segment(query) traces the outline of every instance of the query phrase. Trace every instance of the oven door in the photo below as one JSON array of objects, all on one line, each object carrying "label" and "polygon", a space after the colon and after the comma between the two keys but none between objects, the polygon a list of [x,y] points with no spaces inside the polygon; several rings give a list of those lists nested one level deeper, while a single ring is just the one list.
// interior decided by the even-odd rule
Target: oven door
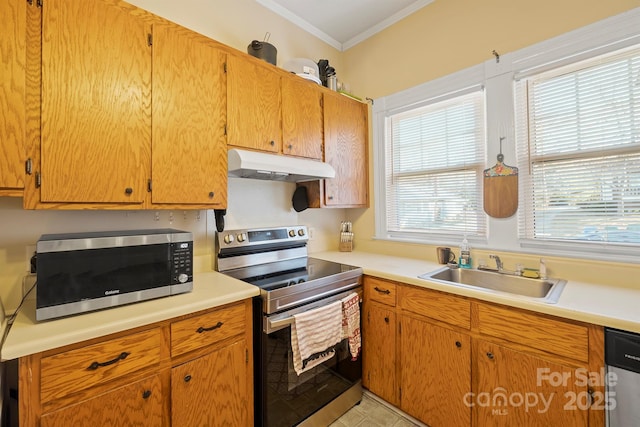
[{"label": "oven door", "polygon": [[[255,333],[256,393],[255,399],[256,407],[256,425],[272,427],[289,427],[299,424],[330,404],[338,407],[334,400],[344,395],[347,409],[362,399],[360,386],[362,373],[361,352],[354,361],[349,351],[347,338],[336,345],[333,357],[297,376],[293,366],[293,355],[291,347],[291,325],[294,313],[314,308],[311,306],[323,305],[346,296],[348,292],[294,310],[269,317],[261,314],[254,317],[261,320],[260,330]],[[336,417],[343,413],[339,412]]]}]

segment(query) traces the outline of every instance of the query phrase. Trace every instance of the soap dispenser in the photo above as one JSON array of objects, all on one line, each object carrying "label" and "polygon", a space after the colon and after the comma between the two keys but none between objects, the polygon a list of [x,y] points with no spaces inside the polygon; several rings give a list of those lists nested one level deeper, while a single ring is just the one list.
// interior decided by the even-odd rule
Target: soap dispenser
[{"label": "soap dispenser", "polygon": [[468,241],[465,234],[463,241],[460,246],[460,251],[459,262],[458,264],[460,268],[468,268],[468,269],[472,268],[472,262],[470,254],[470,249]]}]

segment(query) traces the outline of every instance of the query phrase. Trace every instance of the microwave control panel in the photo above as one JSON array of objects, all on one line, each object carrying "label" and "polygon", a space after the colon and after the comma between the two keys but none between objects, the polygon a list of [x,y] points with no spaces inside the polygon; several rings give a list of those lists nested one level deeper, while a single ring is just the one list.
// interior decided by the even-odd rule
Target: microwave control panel
[{"label": "microwave control panel", "polygon": [[172,263],[171,267],[172,269],[172,284],[181,284],[193,281],[193,241],[181,242],[171,243]]}]

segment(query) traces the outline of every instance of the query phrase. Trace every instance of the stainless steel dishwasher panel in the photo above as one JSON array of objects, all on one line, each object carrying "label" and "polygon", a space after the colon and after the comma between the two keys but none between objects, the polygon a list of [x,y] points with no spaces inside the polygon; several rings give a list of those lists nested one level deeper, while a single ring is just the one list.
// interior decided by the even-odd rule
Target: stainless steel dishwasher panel
[{"label": "stainless steel dishwasher panel", "polygon": [[605,328],[605,357],[607,368],[607,390],[608,400],[611,405],[607,412],[607,427],[621,427],[640,426],[640,335],[615,329]]}]

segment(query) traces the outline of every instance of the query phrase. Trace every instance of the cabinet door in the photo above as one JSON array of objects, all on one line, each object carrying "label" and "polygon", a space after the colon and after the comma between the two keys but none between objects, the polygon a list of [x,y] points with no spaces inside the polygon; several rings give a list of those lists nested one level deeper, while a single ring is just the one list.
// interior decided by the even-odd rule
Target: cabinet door
[{"label": "cabinet door", "polygon": [[281,98],[280,75],[270,68],[269,64],[262,64],[251,58],[233,55],[229,55],[227,71],[228,132],[227,141],[228,145],[273,152],[280,152],[282,143],[281,126]]},{"label": "cabinet door", "polygon": [[246,379],[249,372],[246,357],[246,342],[242,340],[194,360],[173,368],[171,374],[171,409],[173,426],[233,426],[244,427],[253,424],[253,419],[250,415],[253,411]]},{"label": "cabinet door", "polygon": [[132,13],[131,8],[121,3],[77,0],[51,0],[44,3],[42,19],[42,50],[41,165],[42,175],[40,199],[44,202],[93,202],[140,203],[145,199],[147,179],[150,175],[151,121],[151,49],[147,42],[151,27]]},{"label": "cabinet door", "polygon": [[397,390],[395,370],[396,366],[396,314],[391,308],[373,303],[367,303],[365,322],[363,334],[363,373],[365,385],[371,392],[397,406]]},{"label": "cabinet door", "polygon": [[284,154],[322,160],[323,126],[322,92],[316,84],[295,76],[282,79],[282,114],[283,150]]},{"label": "cabinet door", "polygon": [[324,180],[325,189],[324,200],[326,206],[347,207],[368,207],[368,162],[367,158],[368,116],[368,106],[339,94],[326,94],[324,98],[325,154],[325,161],[332,165],[336,172],[336,178]]},{"label": "cabinet door", "polygon": [[401,358],[401,409],[432,427],[469,426],[471,421],[471,408],[465,404],[465,397],[471,390],[471,341],[470,336],[403,315],[401,322],[400,346]]},{"label": "cabinet door", "polygon": [[161,381],[158,374],[148,378],[78,403],[41,416],[41,427],[92,426],[110,426],[114,427],[143,426],[163,426],[163,402]]},{"label": "cabinet door", "polygon": [[552,426],[575,427],[588,425],[588,417],[589,394],[585,382],[574,368],[551,362],[535,356],[487,342],[478,339],[477,344],[477,386],[474,390],[474,397],[468,401],[473,406],[477,416],[477,426],[506,427],[519,425],[531,427],[543,427]]},{"label": "cabinet door", "polygon": [[226,207],[227,169],[227,151],[224,130],[226,119],[226,80],[224,69],[226,54],[211,44],[210,40],[194,32],[178,26],[155,25],[153,31],[153,56],[152,195],[152,203],[210,204],[220,208]]},{"label": "cabinet door", "polygon": [[22,0],[5,0],[0,3],[0,58],[0,134],[0,195],[21,195],[24,184],[25,136],[25,95],[26,11],[27,3]]}]

